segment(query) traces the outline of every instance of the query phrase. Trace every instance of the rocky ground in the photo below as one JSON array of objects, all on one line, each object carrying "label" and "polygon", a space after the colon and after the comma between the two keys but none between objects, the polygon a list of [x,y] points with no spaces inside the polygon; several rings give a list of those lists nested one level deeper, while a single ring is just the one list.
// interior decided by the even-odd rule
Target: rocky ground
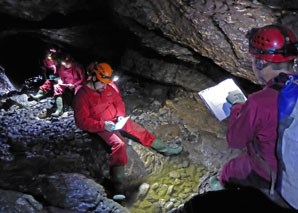
[{"label": "rocky ground", "polygon": [[[13,96],[1,98],[0,127],[1,132],[0,157],[1,170],[0,181],[0,189],[5,190],[11,190],[24,196],[31,196],[29,200],[38,204],[32,212],[51,212],[48,208],[58,208],[62,211],[66,210],[70,211],[85,210],[96,212],[101,208],[113,209],[118,211],[145,212],[166,212],[180,206],[196,194],[205,192],[210,190],[208,183],[209,176],[218,173],[222,165],[242,151],[229,149],[225,140],[226,121],[220,122],[212,115],[201,100],[196,92],[186,91],[177,87],[167,86],[148,81],[122,76],[119,84],[123,98],[126,103],[127,113],[133,120],[142,125],[171,146],[183,145],[184,149],[182,155],[171,157],[164,157],[148,147],[144,147],[127,137],[129,161],[125,171],[129,188],[129,198],[126,202],[121,204],[128,209],[121,209],[118,204],[109,199],[112,194],[112,188],[109,184],[109,167],[107,163],[109,149],[98,137],[78,129],[75,125],[71,108],[65,111],[63,115],[58,118],[52,118],[48,116],[54,109],[54,101],[52,97],[47,97],[39,102],[33,101],[28,101],[28,94],[17,93]],[[89,201],[84,198],[84,194],[90,194],[88,190],[92,191]],[[11,206],[20,204],[16,202],[10,202]],[[103,186],[106,191],[97,190]],[[5,201],[1,197],[0,206]],[[211,85],[200,85],[203,88]],[[78,192],[77,196],[74,191]]]}]

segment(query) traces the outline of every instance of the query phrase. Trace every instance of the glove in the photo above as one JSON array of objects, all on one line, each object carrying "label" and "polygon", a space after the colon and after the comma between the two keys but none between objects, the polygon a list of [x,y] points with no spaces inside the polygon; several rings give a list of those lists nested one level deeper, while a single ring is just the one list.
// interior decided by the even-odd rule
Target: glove
[{"label": "glove", "polygon": [[210,177],[208,182],[211,189],[211,191],[216,191],[225,189],[223,187],[223,185],[222,187],[217,177],[216,176],[212,176]]},{"label": "glove", "polygon": [[229,103],[233,105],[237,103],[244,103],[245,101],[245,97],[239,90],[235,90],[230,92],[229,92],[227,97],[226,99]]},{"label": "glove", "polygon": [[118,116],[117,121],[118,122],[119,122],[125,118],[122,116]]},{"label": "glove", "polygon": [[226,102],[224,103],[222,108],[224,112],[227,117],[230,116],[231,108],[232,108],[232,104],[228,103],[230,102]]},{"label": "glove", "polygon": [[113,132],[114,131],[116,127],[114,123],[111,121],[105,121],[105,128],[104,126],[105,130],[106,130],[110,132]]},{"label": "glove", "polygon": [[58,84],[63,84],[62,80],[60,79],[62,78],[56,78],[55,80],[59,81],[58,82]]},{"label": "glove", "polygon": [[68,88],[72,90],[72,89],[76,87],[77,86],[73,84],[69,84],[68,87]]}]

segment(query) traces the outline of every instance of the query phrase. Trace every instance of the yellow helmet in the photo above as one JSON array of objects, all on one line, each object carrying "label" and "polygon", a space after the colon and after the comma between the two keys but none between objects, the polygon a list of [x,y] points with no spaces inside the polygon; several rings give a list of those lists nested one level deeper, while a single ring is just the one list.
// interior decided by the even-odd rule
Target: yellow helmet
[{"label": "yellow helmet", "polygon": [[94,69],[93,67],[92,73],[95,73],[98,80],[104,83],[108,84],[112,82],[112,69],[109,64],[105,63],[97,63],[99,64],[95,64]]}]

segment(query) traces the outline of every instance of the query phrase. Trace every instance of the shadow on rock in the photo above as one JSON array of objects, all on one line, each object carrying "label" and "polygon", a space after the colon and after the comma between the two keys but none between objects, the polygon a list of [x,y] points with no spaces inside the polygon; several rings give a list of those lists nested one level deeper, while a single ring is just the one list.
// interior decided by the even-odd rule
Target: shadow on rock
[{"label": "shadow on rock", "polygon": [[260,210],[273,210],[276,212],[293,212],[293,210],[283,208],[273,202],[265,195],[260,191],[256,189],[252,188],[243,188],[239,189],[232,189],[216,191],[210,191],[206,193],[197,195],[192,198],[182,206],[169,212],[171,213],[193,213],[202,211],[207,210],[211,212],[214,210],[219,210],[222,212],[225,210],[229,210],[229,212],[243,212],[241,211],[250,212]]}]

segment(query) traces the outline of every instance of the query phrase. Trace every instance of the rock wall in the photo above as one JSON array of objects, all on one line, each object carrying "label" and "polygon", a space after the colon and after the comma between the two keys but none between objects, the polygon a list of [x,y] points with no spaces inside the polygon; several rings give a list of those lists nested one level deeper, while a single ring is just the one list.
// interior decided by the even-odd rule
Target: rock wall
[{"label": "rock wall", "polygon": [[[247,51],[248,44],[245,34],[253,27],[259,27],[274,23],[283,23],[296,30],[296,21],[295,11],[298,4],[294,1],[284,1],[280,0],[270,1],[259,1],[200,0],[173,0],[169,1],[159,0],[137,0],[133,1],[115,0],[88,1],[88,4],[80,0],[72,1],[37,1],[33,0],[25,1],[5,0],[0,2],[0,14],[7,14],[20,20],[40,22],[42,28],[32,26],[32,22],[25,22],[24,26],[15,28],[7,25],[0,34],[0,38],[22,33],[36,37],[46,42],[54,42],[62,46],[81,48],[87,48],[97,56],[112,55],[112,51],[121,53],[116,46],[134,45],[139,41],[130,40],[132,44],[128,44],[124,34],[118,34],[111,25],[115,24],[124,31],[132,32],[140,42],[142,52],[142,47],[148,48],[156,52],[162,61],[165,57],[170,57],[178,63],[183,62],[200,66],[202,61],[208,58],[221,68],[233,74],[256,82],[250,67],[250,57]],[[63,22],[65,17],[71,19],[73,14],[78,14],[74,19],[84,20],[86,13],[103,15],[92,17],[98,20],[89,20],[83,24],[79,21],[73,26],[59,26],[53,27],[43,26],[45,20],[57,17],[56,23]],[[119,36],[112,43],[108,41],[114,36]],[[102,24],[109,20],[107,25]],[[114,23],[109,22],[114,19]],[[83,14],[81,19],[79,15]],[[112,48],[113,43],[116,45]]]},{"label": "rock wall", "polygon": [[[201,60],[197,53],[202,56],[210,58],[218,65],[233,74],[253,80],[254,78],[250,68],[250,60],[247,47],[248,43],[245,37],[247,31],[253,27],[259,27],[273,23],[277,20],[277,14],[274,14],[272,10],[262,5],[253,3],[249,1],[217,1],[213,0],[201,1],[184,1],[180,0],[168,1],[157,0],[147,1],[140,0],[127,2],[116,0],[113,3],[113,8],[119,15],[126,26],[133,32],[140,37],[143,43],[160,53],[164,54],[163,48],[166,44],[167,53],[182,60],[196,63]],[[161,37],[165,40],[169,40],[172,45],[170,45],[165,42],[156,43],[152,40],[148,42],[153,33],[155,37]],[[175,50],[179,45],[181,52]],[[186,56],[184,50],[188,50]],[[159,48],[154,47],[159,46]]]}]

